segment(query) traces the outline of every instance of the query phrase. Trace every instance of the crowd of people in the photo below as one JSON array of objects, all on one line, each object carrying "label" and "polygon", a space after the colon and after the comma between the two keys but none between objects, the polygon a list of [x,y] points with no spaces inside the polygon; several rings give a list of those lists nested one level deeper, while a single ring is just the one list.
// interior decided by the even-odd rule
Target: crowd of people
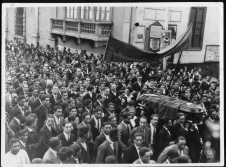
[{"label": "crowd of people", "polygon": [[[180,70],[170,69],[162,70],[161,63],[155,67],[149,63],[111,63],[103,61],[103,55],[88,55],[85,50],[73,54],[65,47],[61,52],[58,47],[54,48],[37,46],[26,44],[16,41],[6,41],[6,71],[5,76],[6,80],[5,99],[5,153],[4,160],[6,164],[27,164],[31,163],[62,164],[147,164],[195,163],[220,162],[220,142],[208,128],[207,122],[211,125],[219,125],[219,80],[211,82],[211,76],[202,76],[201,68],[190,69],[186,67]],[[174,119],[162,119],[147,106],[139,98],[146,93],[151,93],[168,96],[175,99],[181,99],[199,105],[204,113],[200,124],[187,124],[186,115],[179,111]]]}]

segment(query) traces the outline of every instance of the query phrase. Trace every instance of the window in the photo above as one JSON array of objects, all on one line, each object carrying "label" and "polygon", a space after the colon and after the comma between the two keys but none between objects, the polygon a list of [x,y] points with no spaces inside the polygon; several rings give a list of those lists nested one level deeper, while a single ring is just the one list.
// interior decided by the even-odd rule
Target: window
[{"label": "window", "polygon": [[81,7],[81,19],[88,20],[92,20],[93,15],[92,11],[92,7]]},{"label": "window", "polygon": [[206,7],[192,7],[191,9],[189,25],[190,25],[191,22],[193,22],[192,36],[191,40],[191,44],[190,49],[201,50],[202,48],[203,39],[204,31],[205,22],[206,14]]},{"label": "window", "polygon": [[110,7],[97,7],[96,10],[96,21],[110,21]]},{"label": "window", "polygon": [[24,8],[17,8],[16,11],[16,18],[15,33],[16,35],[23,36],[23,20]]},{"label": "window", "polygon": [[67,7],[67,18],[77,19],[77,7]]}]

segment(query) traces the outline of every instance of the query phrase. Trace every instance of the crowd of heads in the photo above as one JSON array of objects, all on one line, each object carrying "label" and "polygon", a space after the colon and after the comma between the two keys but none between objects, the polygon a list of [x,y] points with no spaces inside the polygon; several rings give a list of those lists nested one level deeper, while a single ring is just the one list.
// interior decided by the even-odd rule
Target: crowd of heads
[{"label": "crowd of heads", "polygon": [[[118,142],[118,127],[120,123],[128,124],[136,118],[140,118],[138,122],[134,127],[138,126],[144,128],[151,124],[155,126],[159,125],[160,119],[158,114],[151,113],[149,107],[139,99],[144,94],[152,93],[152,94],[168,96],[175,99],[182,100],[199,105],[204,112],[203,116],[203,120],[219,121],[220,96],[219,83],[218,79],[212,81],[210,75],[202,76],[201,68],[188,69],[186,66],[182,69],[162,69],[162,64],[154,65],[145,62],[139,63],[130,63],[124,62],[118,63],[108,62],[104,61],[102,53],[101,55],[88,54],[85,50],[73,53],[65,47],[61,52],[58,47],[53,48],[48,45],[44,47],[25,44],[16,40],[14,41],[6,41],[6,45],[5,50],[6,56],[5,76],[6,80],[5,87],[6,103],[5,107],[6,115],[6,123],[7,133],[11,131],[9,125],[14,119],[19,120],[21,128],[18,130],[11,128],[14,134],[8,136],[7,142],[8,148],[14,155],[20,150],[19,140],[26,144],[30,138],[30,132],[24,128],[33,129],[37,133],[38,139],[32,147],[36,148],[40,146],[40,131],[45,125],[56,130],[56,118],[63,118],[61,132],[68,134],[72,133],[77,137],[75,142],[67,147],[61,145],[61,140],[57,137],[57,133],[47,141],[49,148],[57,151],[60,162],[65,163],[70,162],[73,157],[80,160],[81,150],[81,146],[76,141],[85,142],[89,140],[95,143],[94,138],[90,139],[89,128],[77,127],[82,123],[89,124],[91,119],[100,120],[104,120],[100,128],[100,132],[109,135],[110,140],[114,142]],[[149,163],[156,151],[150,147],[143,147],[144,137],[142,133],[135,133],[131,139],[139,148],[139,157],[143,163]],[[167,152],[168,160],[172,163],[185,163],[192,162],[188,156],[180,156],[174,149]],[[168,119],[161,120],[161,125],[169,129],[177,122],[181,124],[185,124],[185,115],[179,112],[174,119]],[[186,144],[186,139],[181,136],[175,140],[179,149],[183,150]],[[114,156],[107,156],[104,163],[118,163],[118,159]],[[33,163],[43,163],[42,157],[35,157],[29,160]],[[44,116],[40,116],[41,110],[44,110]],[[43,105],[43,109],[39,108]]]}]

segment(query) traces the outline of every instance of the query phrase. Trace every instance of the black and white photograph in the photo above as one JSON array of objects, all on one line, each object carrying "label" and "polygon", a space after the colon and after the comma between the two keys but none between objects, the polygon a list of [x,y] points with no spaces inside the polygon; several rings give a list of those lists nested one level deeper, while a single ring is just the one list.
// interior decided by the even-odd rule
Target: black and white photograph
[{"label": "black and white photograph", "polygon": [[85,166],[91,165],[129,166],[224,166],[224,57],[223,38],[224,22],[223,18],[224,4],[220,2],[166,2],[132,3],[76,3],[3,3],[2,6],[1,93],[1,166],[10,166],[14,167],[34,164],[35,166],[56,164],[60,166],[77,165]]}]

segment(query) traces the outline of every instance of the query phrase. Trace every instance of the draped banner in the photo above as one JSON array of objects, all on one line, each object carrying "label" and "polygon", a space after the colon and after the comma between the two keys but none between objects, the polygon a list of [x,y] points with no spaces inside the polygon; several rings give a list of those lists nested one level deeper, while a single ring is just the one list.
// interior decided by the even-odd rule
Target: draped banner
[{"label": "draped banner", "polygon": [[191,40],[192,28],[193,24],[191,23],[187,30],[173,43],[165,48],[157,52],[150,51],[146,51],[138,48],[134,46],[116,39],[112,37],[109,37],[106,49],[105,51],[104,60],[108,62],[152,62],[162,58],[165,57],[169,56],[176,53],[181,52],[188,49],[190,45]]}]

